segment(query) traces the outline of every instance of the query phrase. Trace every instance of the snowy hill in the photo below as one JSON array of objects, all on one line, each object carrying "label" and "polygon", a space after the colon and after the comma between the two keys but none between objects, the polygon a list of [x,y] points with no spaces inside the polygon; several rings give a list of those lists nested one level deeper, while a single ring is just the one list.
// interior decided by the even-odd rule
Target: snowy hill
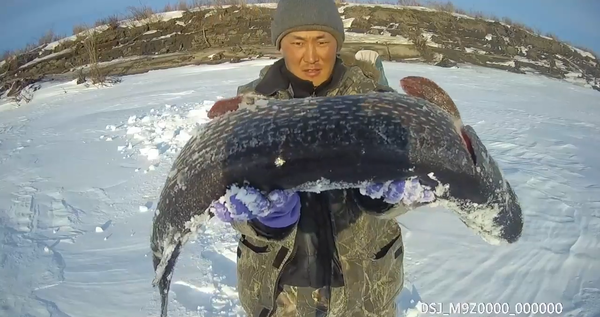
[{"label": "snowy hill", "polygon": [[[141,73],[151,70],[187,65],[237,62],[262,56],[273,57],[278,56],[270,44],[270,16],[276,4],[267,3],[241,6],[205,6],[156,14],[137,14],[135,18],[120,20],[114,17],[106,19],[106,23],[63,39],[40,46],[0,62],[0,96],[15,98],[22,105],[33,98],[34,84],[42,80],[70,79],[94,76],[94,68],[87,64],[96,65],[103,75],[120,75]],[[522,74],[533,73],[564,80],[589,88],[600,90],[600,63],[595,55],[550,37],[533,33],[524,25],[497,21],[418,6],[379,5],[344,3],[338,7],[345,24],[347,40],[343,50],[353,52],[366,48],[378,51],[385,60],[420,62],[447,67],[463,63],[499,69]]]},{"label": "snowy hill", "polygon": [[[151,222],[158,197],[174,158],[195,127],[208,121],[205,113],[217,99],[234,95],[236,86],[254,79],[261,67],[273,61],[260,60],[234,64],[188,66],[123,77],[122,83],[98,89],[70,82],[42,84],[31,104],[17,108],[0,104],[0,285],[0,317],[53,317],[159,316],[158,290],[151,288],[153,273],[149,245]],[[541,76],[516,74],[482,67],[441,68],[436,66],[384,62],[390,83],[397,83],[406,75],[428,76],[446,89],[456,102],[466,124],[472,125],[497,161],[520,197],[525,217],[524,233],[519,242],[509,246],[491,246],[468,229],[452,214],[444,209],[423,208],[397,218],[404,228],[406,284],[399,301],[404,316],[430,316],[434,314],[418,314],[420,301],[448,311],[450,303],[506,303],[512,312],[529,307],[553,307],[563,313],[544,316],[600,317],[600,151],[600,100],[596,91]],[[236,294],[236,234],[230,227],[214,221],[207,232],[184,248],[173,279],[169,316],[243,316]],[[523,313],[516,316],[541,316]]]}]

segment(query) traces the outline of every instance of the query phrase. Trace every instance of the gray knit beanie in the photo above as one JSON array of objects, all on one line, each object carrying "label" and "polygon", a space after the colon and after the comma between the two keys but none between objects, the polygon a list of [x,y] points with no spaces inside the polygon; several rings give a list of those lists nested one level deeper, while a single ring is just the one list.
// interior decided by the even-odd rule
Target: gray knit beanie
[{"label": "gray knit beanie", "polygon": [[337,50],[340,50],[345,39],[343,23],[334,0],[279,0],[271,25],[271,32],[272,42],[279,51],[282,38],[289,33],[297,31],[311,31],[316,30],[325,31],[333,35],[337,41]]}]

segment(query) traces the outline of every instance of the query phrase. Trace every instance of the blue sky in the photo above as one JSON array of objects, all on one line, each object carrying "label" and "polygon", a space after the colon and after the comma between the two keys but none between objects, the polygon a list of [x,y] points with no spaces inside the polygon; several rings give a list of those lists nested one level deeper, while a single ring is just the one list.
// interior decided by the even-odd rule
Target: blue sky
[{"label": "blue sky", "polygon": [[[91,24],[100,18],[117,13],[127,13],[127,7],[143,4],[158,8],[164,7],[169,0],[15,0],[0,0],[0,52],[20,48],[28,43],[35,42],[46,31],[50,29],[59,34],[72,35],[72,25],[84,23]],[[540,30],[556,34],[561,39],[566,40],[576,45],[581,45],[589,48],[600,54],[600,0],[452,0],[455,6],[467,10],[480,11],[501,17],[505,16]]]}]

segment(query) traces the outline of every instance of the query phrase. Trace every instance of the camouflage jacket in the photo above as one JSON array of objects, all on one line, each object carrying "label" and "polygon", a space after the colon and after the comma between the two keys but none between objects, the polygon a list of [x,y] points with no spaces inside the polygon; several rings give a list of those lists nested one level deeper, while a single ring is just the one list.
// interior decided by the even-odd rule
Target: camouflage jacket
[{"label": "camouflage jacket", "polygon": [[[312,193],[300,193],[302,205],[300,221],[290,228],[279,230],[267,228],[256,221],[234,222],[233,227],[241,233],[238,249],[238,289],[241,305],[249,316],[263,317],[270,316],[286,316],[277,311],[276,298],[286,285],[311,289],[328,288],[327,307],[331,316],[387,316],[392,310],[395,317],[395,299],[403,285],[403,246],[400,227],[394,218],[406,211],[403,207],[393,206],[363,196],[355,190],[334,190],[318,194]],[[376,91],[394,91],[389,87],[380,85],[357,66],[347,67],[339,59],[333,74],[334,79],[327,90],[316,94],[326,96],[360,94]],[[273,65],[263,68],[258,79],[238,88],[238,95],[259,95],[266,98],[285,99],[295,98],[294,88],[282,78],[276,67],[282,67],[283,59]],[[315,310],[316,304],[309,297],[305,300],[294,303],[296,314],[300,316],[316,316]]]}]

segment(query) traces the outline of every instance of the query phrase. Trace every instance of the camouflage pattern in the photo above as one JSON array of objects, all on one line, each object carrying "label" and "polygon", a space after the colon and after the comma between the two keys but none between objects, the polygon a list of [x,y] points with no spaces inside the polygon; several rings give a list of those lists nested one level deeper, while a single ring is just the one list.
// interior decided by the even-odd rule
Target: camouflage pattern
[{"label": "camouflage pattern", "polygon": [[[327,295],[328,290],[286,286],[280,291],[278,287],[278,281],[285,266],[294,254],[296,227],[281,240],[272,240],[260,235],[246,222],[235,222],[231,225],[241,233],[238,249],[238,291],[241,304],[248,316],[259,317],[274,316],[278,317],[297,316],[390,317],[396,316],[396,299],[403,286],[403,245],[400,226],[394,218],[407,211],[401,207],[396,207],[383,214],[376,214],[360,208],[345,190],[326,191],[320,195],[329,195],[329,209],[335,230],[335,244],[343,271],[344,287],[332,287]],[[380,86],[377,81],[367,77],[360,67],[354,66],[348,68],[340,84],[329,92],[328,96],[360,94],[377,90],[394,91],[390,87]],[[246,96],[256,95],[254,88],[266,73],[270,65],[261,70],[259,79],[238,88],[238,94]],[[292,98],[290,90],[283,90],[268,98],[285,99]],[[252,98],[242,98],[246,103],[251,102]],[[309,192],[302,195],[316,195]]]},{"label": "camouflage pattern", "polygon": [[[343,64],[347,65],[351,63],[355,65],[348,67],[346,72],[339,85],[327,93],[327,96],[354,95],[371,92],[376,90],[393,92],[394,90],[388,86],[380,85],[378,82],[380,74],[375,65],[371,65],[362,61],[351,60],[345,59]],[[238,87],[237,94],[239,95],[254,94],[254,88],[263,78],[271,66],[266,66],[259,72],[259,78],[245,85]],[[270,98],[277,99],[291,99],[292,96],[289,90],[280,90],[276,95]]]},{"label": "camouflage pattern", "polygon": [[382,62],[380,55],[376,51],[370,50],[359,50],[355,55],[355,59],[360,60],[369,61],[374,64],[375,68],[380,72],[379,80],[379,84],[384,85],[389,85]]}]

